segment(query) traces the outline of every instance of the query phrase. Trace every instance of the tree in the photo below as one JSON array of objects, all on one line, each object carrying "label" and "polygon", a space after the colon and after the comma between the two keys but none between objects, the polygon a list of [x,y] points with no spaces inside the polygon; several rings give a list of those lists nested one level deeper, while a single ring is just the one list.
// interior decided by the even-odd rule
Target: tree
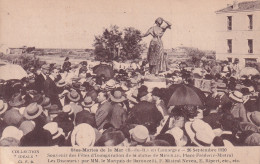
[{"label": "tree", "polygon": [[141,43],[142,40],[141,33],[140,31],[132,27],[129,27],[124,29],[124,37],[123,42],[122,55],[126,57],[128,59],[135,59],[139,57],[143,52],[146,47],[146,44]]},{"label": "tree", "polygon": [[[127,59],[134,59],[139,57],[142,53],[146,47],[146,45],[141,43],[142,40],[140,31],[132,27],[125,28],[123,32],[119,32],[119,27],[114,25],[115,26],[110,26],[110,29],[106,28],[103,33],[102,35],[96,36],[95,37],[94,43],[95,51],[94,51],[97,60],[115,60],[120,58]],[[124,36],[123,34],[124,31]]]},{"label": "tree", "polygon": [[110,28],[109,29],[105,29],[102,35],[100,36],[95,36],[94,45],[95,49],[94,53],[96,54],[96,59],[99,60],[103,59],[110,60],[111,60],[116,56],[117,52],[117,48],[116,46],[122,42],[122,32],[119,31],[119,27],[114,25],[115,26],[110,26]]}]

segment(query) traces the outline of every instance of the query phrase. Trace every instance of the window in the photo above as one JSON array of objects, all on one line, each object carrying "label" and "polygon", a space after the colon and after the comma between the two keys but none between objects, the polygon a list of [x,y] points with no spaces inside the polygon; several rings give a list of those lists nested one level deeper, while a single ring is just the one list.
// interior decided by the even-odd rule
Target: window
[{"label": "window", "polygon": [[257,63],[257,59],[255,58],[245,58],[245,67],[255,67]]},{"label": "window", "polygon": [[232,53],[232,41],[233,40],[229,39],[227,41],[228,50],[227,51],[228,53]]},{"label": "window", "polygon": [[227,16],[227,28],[228,30],[232,30],[232,16]]},{"label": "window", "polygon": [[249,23],[248,29],[249,28],[251,31],[253,28],[253,15],[248,15]]},{"label": "window", "polygon": [[253,40],[252,39],[248,39],[248,44],[249,50],[248,48],[248,53],[253,53]]}]

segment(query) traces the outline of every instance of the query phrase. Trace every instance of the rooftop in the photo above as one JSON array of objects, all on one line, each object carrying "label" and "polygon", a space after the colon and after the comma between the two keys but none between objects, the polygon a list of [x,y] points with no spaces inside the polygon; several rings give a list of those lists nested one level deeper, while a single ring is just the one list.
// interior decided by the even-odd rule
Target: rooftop
[{"label": "rooftop", "polygon": [[236,11],[240,12],[239,11],[256,10],[260,10],[260,2],[259,0],[257,1],[252,1],[242,2],[238,3],[238,8],[236,9],[233,8],[233,5],[231,5],[223,9],[216,11],[217,12],[225,12]]}]

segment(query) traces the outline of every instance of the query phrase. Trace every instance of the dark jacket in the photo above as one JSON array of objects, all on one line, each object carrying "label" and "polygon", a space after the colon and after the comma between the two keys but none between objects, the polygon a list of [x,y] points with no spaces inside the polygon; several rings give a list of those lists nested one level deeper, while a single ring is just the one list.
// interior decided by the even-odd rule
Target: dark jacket
[{"label": "dark jacket", "polygon": [[35,75],[35,90],[39,92],[39,93],[44,90],[44,83],[45,79],[42,74],[38,75]]},{"label": "dark jacket", "polygon": [[44,83],[44,92],[46,96],[50,98],[51,104],[55,104],[59,106],[60,108],[62,107],[61,103],[59,99],[58,93],[59,93],[58,89],[54,81],[49,77],[48,76]]}]

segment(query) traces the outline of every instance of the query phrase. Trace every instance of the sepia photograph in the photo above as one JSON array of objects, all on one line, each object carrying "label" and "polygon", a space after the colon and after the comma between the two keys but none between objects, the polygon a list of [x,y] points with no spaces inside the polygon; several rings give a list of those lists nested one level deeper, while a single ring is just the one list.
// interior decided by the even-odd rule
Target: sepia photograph
[{"label": "sepia photograph", "polygon": [[[259,163],[260,145],[260,0],[122,0],[0,0],[0,163],[127,163],[245,163]],[[238,153],[238,149],[247,153]],[[42,156],[44,161],[37,161]]]}]

